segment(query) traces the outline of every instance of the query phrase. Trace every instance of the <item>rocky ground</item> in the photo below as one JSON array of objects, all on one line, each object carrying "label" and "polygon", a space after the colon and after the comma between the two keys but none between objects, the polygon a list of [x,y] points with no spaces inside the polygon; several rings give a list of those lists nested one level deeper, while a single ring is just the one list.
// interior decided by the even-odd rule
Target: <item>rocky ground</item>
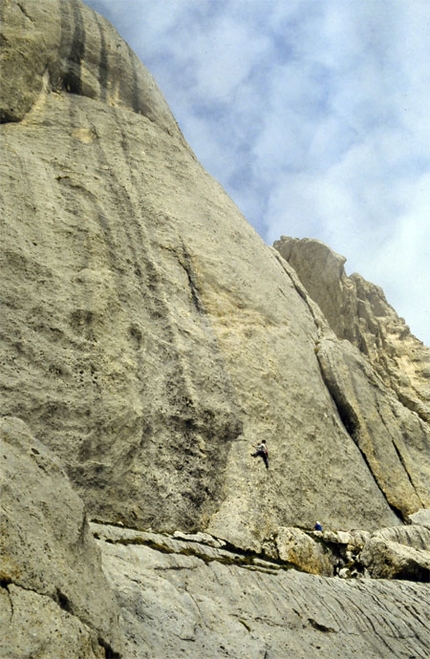
[{"label": "rocky ground", "polygon": [[20,420],[6,417],[1,424],[1,487],[0,621],[5,632],[0,639],[0,655],[12,659],[80,659],[196,658],[273,659],[281,657],[369,658],[392,657],[425,659],[430,651],[430,529],[429,512],[419,514],[415,524],[376,531],[310,531],[286,527],[266,542],[263,552],[245,551],[205,532],[163,534],[92,522],[89,526],[83,506],[54,455],[35,439]]},{"label": "rocky ground", "polygon": [[[167,659],[190,658],[278,659],[282,657],[339,659],[426,658],[430,650],[430,587],[428,583],[398,582],[360,577],[353,579],[331,578],[307,574],[282,561],[236,551],[203,534],[189,537],[180,534],[165,536],[97,525],[91,525],[102,552],[104,569],[120,604],[127,657],[138,659],[163,657]],[[427,529],[427,577],[429,573],[430,558]]]}]

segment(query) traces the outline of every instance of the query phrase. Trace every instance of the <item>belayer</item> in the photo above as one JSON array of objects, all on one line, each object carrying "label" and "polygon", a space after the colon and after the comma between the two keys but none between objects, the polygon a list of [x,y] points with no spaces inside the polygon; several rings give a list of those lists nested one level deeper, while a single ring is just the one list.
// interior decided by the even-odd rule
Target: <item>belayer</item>
[{"label": "belayer", "polygon": [[263,439],[259,445],[255,447],[255,452],[251,454],[253,458],[254,457],[261,457],[263,460],[267,469],[269,468],[269,463],[268,450],[266,442],[267,441]]}]

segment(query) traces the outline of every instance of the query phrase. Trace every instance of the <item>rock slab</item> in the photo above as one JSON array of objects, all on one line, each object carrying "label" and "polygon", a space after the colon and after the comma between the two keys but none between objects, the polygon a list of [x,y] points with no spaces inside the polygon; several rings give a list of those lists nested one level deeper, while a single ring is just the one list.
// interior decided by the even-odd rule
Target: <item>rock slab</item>
[{"label": "rock slab", "polygon": [[119,609],[102,570],[100,553],[89,530],[83,503],[74,491],[54,455],[35,438],[23,422],[18,419],[5,417],[0,422],[0,529],[0,581],[2,633],[0,637],[0,656],[11,659],[36,656],[45,659],[77,659],[82,656],[92,658],[109,656],[118,658],[123,647],[119,625]]},{"label": "rock slab", "polygon": [[426,659],[430,651],[430,630],[428,614],[430,603],[430,584],[366,579],[348,580],[320,577],[290,569],[275,568],[271,562],[262,560],[257,564],[226,563],[220,549],[211,548],[213,552],[209,558],[208,545],[186,551],[185,542],[153,534],[150,544],[147,537],[127,530],[97,525],[93,529],[98,536],[106,572],[121,604],[123,629],[126,640],[126,656],[131,659],[176,659],[182,655],[192,659],[230,657],[236,659],[258,659],[292,656],[302,659],[317,657],[324,659],[378,659],[382,657]]},{"label": "rock slab", "polygon": [[[292,256],[264,245],[217,183],[202,169],[186,143],[153,79],[110,25],[78,0],[1,0],[0,212],[2,251],[0,392],[3,421],[1,514],[0,615],[5,634],[0,638],[0,653],[10,659],[94,659],[225,656],[267,659],[291,654],[298,657],[425,657],[429,656],[428,583],[326,578],[334,566],[326,538],[309,535],[316,518],[328,529],[344,529],[341,559],[356,564],[362,556],[373,575],[401,577],[426,568],[426,549],[416,545],[423,531],[405,538],[402,523],[430,507],[429,420],[429,351],[413,339],[375,290],[357,277],[345,281],[340,261],[326,247]],[[86,521],[86,511],[100,521],[118,524],[97,533],[107,582]],[[252,446],[265,437],[270,447],[270,471],[251,457]],[[144,535],[119,528],[120,524],[147,529]],[[381,525],[391,529],[375,536]]]},{"label": "rock slab", "polygon": [[[2,2],[3,103],[1,135],[2,307],[1,407],[4,414],[24,419],[37,437],[57,454],[93,518],[159,531],[208,532],[241,548],[259,551],[278,528],[296,526],[312,528],[316,518],[330,528],[360,528],[372,530],[401,523],[404,517],[430,505],[427,421],[397,399],[385,381],[375,389],[375,369],[363,353],[346,354],[320,307],[312,300],[293,267],[277,251],[265,245],[217,183],[201,167],[182,136],[152,78],[108,23],[77,0]],[[272,459],[269,474],[251,455],[253,445],[266,438]],[[372,418],[365,419],[365,408],[371,399]],[[352,383],[344,364],[354,367]]]}]

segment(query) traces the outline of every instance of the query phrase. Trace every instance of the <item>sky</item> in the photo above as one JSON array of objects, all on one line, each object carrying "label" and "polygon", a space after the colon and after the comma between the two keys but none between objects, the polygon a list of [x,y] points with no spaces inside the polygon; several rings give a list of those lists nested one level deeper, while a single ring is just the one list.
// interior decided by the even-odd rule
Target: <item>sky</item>
[{"label": "sky", "polygon": [[112,23],[156,79],[184,135],[200,162],[221,184],[265,242],[271,244],[282,236],[317,238],[346,258],[346,274],[356,272],[383,289],[388,301],[406,321],[414,335],[430,347],[430,0],[200,0],[85,0]]}]

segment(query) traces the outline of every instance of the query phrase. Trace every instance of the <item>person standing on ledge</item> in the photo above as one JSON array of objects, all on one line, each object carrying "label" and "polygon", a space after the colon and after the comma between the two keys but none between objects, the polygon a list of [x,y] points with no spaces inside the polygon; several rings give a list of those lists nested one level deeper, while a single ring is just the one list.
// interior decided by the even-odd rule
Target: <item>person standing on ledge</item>
[{"label": "person standing on ledge", "polygon": [[253,458],[254,457],[261,457],[263,460],[267,469],[269,468],[268,448],[267,447],[266,441],[264,438],[261,443],[257,446],[255,448],[255,452],[251,454]]}]

